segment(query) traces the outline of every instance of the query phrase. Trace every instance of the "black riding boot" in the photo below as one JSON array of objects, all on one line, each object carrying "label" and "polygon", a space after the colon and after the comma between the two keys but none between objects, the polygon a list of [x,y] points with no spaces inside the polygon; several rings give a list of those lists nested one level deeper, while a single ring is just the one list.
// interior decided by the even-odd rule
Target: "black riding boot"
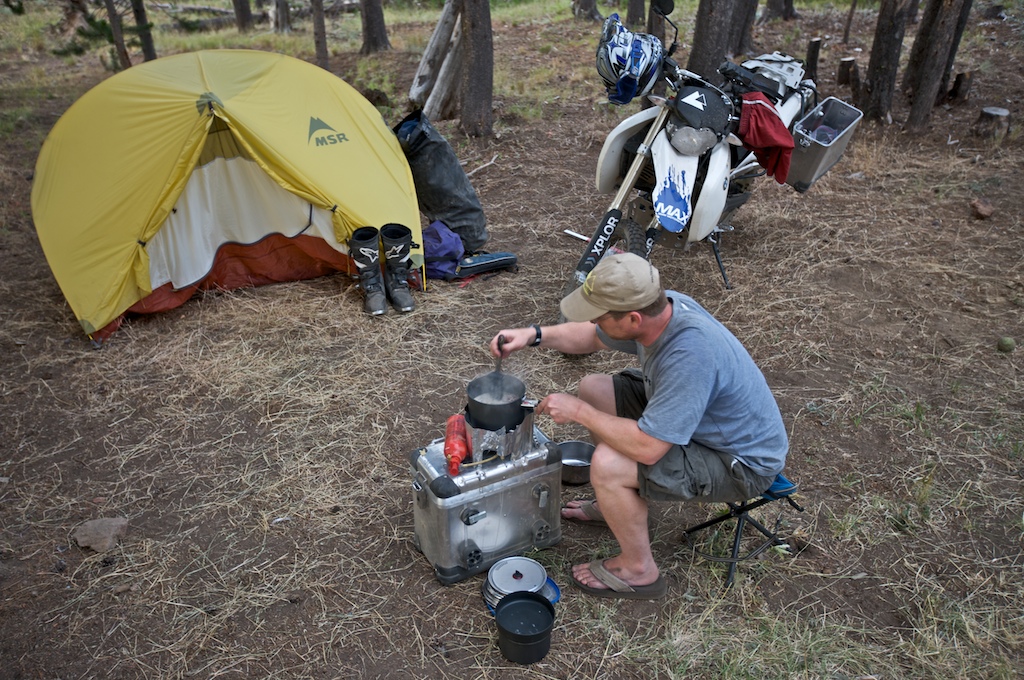
[{"label": "black riding boot", "polygon": [[378,230],[373,227],[361,227],[353,232],[348,242],[349,254],[355,263],[359,274],[360,284],[364,294],[364,312],[373,315],[380,315],[386,312],[387,306],[380,265],[379,236]]},{"label": "black riding boot", "polygon": [[410,291],[408,281],[411,259],[412,231],[408,228],[399,224],[385,224],[380,231],[385,260],[385,286],[387,295],[395,309],[400,312],[409,312],[415,309],[415,302]]}]

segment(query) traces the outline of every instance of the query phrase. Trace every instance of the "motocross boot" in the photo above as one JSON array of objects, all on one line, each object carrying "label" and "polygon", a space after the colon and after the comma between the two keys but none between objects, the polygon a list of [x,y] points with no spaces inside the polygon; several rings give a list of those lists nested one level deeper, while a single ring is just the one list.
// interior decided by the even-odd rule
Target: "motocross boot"
[{"label": "motocross boot", "polygon": [[387,306],[380,263],[379,231],[373,227],[361,227],[353,232],[348,242],[349,254],[356,265],[364,298],[364,311],[372,316],[381,315],[386,312]]},{"label": "motocross boot", "polygon": [[391,223],[383,226],[380,233],[385,257],[385,274],[384,278],[387,295],[396,310],[403,313],[413,311],[415,307],[415,302],[410,291],[408,280],[411,262],[412,231],[403,225]]}]

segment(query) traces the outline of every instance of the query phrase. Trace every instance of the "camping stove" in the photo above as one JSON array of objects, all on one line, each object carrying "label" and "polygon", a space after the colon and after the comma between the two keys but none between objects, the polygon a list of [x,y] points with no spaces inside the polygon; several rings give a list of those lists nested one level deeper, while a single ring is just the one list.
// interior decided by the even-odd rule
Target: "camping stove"
[{"label": "camping stove", "polygon": [[454,475],[445,456],[445,438],[437,439],[410,454],[414,503],[414,542],[433,567],[438,580],[446,586],[484,571],[499,560],[535,548],[549,547],[560,541],[561,452],[534,424],[534,401],[523,399],[522,421],[512,427],[490,430],[475,426],[467,408],[466,429],[471,450]]}]

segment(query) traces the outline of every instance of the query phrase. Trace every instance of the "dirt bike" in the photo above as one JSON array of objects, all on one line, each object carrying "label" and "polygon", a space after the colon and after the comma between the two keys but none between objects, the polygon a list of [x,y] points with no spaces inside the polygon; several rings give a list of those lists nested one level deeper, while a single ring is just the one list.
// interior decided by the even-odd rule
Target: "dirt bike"
[{"label": "dirt bike", "polygon": [[[838,160],[861,113],[838,100],[840,121],[809,115],[821,109],[814,81],[805,79],[802,61],[776,51],[738,64],[727,62],[717,69],[725,82],[719,86],[679,66],[671,57],[677,46],[678,28],[667,16],[673,7],[671,0],[653,0],[652,8],[676,31],[670,46],[662,52],[657,41],[660,76],[672,93],[667,98],[648,96],[656,106],[642,110],[619,123],[606,138],[598,160],[596,178],[598,192],[616,194],[566,286],[567,292],[579,286],[607,252],[625,251],[649,258],[655,243],[687,248],[701,240],[711,245],[726,288],[731,288],[719,247],[719,235],[733,229],[727,224],[734,212],[750,198],[755,179],[768,173],[753,151],[738,137],[745,98],[773,108],[768,119],[791,145],[793,136],[801,136],[797,149],[809,139],[827,152],[814,152],[812,174],[788,182],[802,193]],[[603,30],[598,67],[601,73],[601,47],[612,29],[626,32],[612,15]],[[835,149],[826,149],[840,135],[845,138]],[[610,101],[616,101],[608,78]],[[629,34],[651,40],[653,36]],[[823,123],[842,126],[842,131]]]}]

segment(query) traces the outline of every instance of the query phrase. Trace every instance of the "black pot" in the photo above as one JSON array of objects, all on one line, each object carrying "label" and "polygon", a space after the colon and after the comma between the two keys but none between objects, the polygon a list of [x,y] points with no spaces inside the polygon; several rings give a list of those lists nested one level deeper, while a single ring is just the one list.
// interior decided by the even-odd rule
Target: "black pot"
[{"label": "black pot", "polygon": [[519,591],[507,595],[502,598],[495,609],[495,618],[498,630],[498,645],[503,656],[510,661],[521,664],[532,664],[544,658],[550,649],[551,636],[555,615],[554,605],[543,596],[535,592]]},{"label": "black pot", "polygon": [[511,375],[498,371],[477,377],[467,385],[468,408],[468,422],[474,427],[487,430],[513,429],[524,421],[526,410],[522,404],[526,391],[525,383]]}]

